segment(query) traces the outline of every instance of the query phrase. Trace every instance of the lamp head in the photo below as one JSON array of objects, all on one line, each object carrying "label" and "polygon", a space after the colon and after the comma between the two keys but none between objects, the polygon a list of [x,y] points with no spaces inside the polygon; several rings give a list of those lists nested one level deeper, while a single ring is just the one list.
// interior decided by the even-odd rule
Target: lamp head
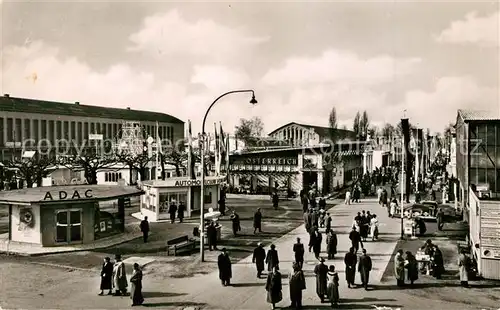
[{"label": "lamp head", "polygon": [[252,100],[251,98],[250,103],[254,105],[258,103],[258,102],[255,97],[255,95],[252,95]]}]

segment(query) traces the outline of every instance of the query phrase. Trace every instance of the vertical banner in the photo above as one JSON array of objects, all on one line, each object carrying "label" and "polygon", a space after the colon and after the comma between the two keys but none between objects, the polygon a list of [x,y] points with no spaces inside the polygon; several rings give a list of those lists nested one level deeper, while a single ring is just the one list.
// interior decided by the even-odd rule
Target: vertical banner
[{"label": "vertical banner", "polygon": [[188,166],[187,170],[188,176],[191,179],[196,179],[195,166],[195,158],[193,152],[193,145],[192,147],[193,142],[192,131],[191,122],[192,121],[188,120]]},{"label": "vertical banner", "polygon": [[[220,137],[219,150],[220,158],[220,162],[221,168],[218,169],[221,171],[225,170],[226,164],[226,155],[227,151],[226,144],[226,139],[225,134],[223,130],[221,122],[219,124],[220,128],[219,131]],[[224,165],[221,164],[225,163],[224,164]],[[227,169],[226,172],[227,174]],[[224,166],[224,170],[223,168]]]},{"label": "vertical banner", "polygon": [[413,175],[412,170],[412,164],[411,166],[412,161],[410,149],[409,150],[410,145],[410,141],[411,137],[410,132],[409,120],[406,118],[401,120],[402,128],[404,140],[403,150],[405,157],[405,161],[403,164],[406,178],[405,179],[405,185],[406,201],[409,202],[409,196],[411,188],[411,176]]},{"label": "vertical banner", "polygon": [[214,125],[214,143],[214,161],[215,171],[215,175],[219,176],[220,174],[220,160],[221,162],[220,153],[220,143],[219,136],[217,132],[217,127],[215,122]]}]

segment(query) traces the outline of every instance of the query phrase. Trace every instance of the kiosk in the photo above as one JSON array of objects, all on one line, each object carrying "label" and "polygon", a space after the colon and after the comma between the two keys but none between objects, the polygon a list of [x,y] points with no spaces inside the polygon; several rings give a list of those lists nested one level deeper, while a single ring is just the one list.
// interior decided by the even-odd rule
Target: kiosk
[{"label": "kiosk", "polygon": [[[169,220],[170,216],[168,212],[170,205],[174,204],[177,206],[182,203],[185,207],[185,218],[190,218],[193,211],[200,210],[201,199],[201,180],[193,179],[186,177],[176,177],[163,180],[158,180],[146,181],[142,183],[142,188],[145,194],[141,198],[141,205],[140,214],[134,214],[135,217],[142,217],[147,216],[149,221],[154,222]],[[220,187],[226,179],[225,176],[208,176],[205,180],[205,209],[217,209]]]},{"label": "kiosk", "polygon": [[[66,246],[70,244],[80,244],[91,243],[98,239],[121,233],[125,231],[125,197],[138,196],[143,193],[140,189],[133,187],[90,185],[78,185],[73,186],[41,187],[7,191],[0,191],[0,205],[6,205],[9,210],[9,231],[8,236],[10,241],[35,244],[45,247],[56,246]],[[101,208],[98,202],[115,200],[116,203]]]}]

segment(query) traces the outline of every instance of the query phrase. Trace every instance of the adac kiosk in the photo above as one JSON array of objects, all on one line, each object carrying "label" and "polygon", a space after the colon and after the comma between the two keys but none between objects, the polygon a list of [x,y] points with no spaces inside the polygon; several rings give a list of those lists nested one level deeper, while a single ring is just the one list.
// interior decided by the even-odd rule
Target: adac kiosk
[{"label": "adac kiosk", "polygon": [[125,232],[125,198],[133,196],[139,196],[143,193],[139,188],[119,186],[84,185],[72,186],[40,187],[0,192],[0,205],[7,205],[9,212],[9,241],[34,244],[46,247],[73,244],[91,243],[98,239]]}]

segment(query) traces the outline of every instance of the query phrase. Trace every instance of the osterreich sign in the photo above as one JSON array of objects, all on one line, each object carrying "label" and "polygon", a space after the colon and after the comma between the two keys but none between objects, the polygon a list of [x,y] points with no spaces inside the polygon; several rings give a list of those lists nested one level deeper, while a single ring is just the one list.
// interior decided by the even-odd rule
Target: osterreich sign
[{"label": "osterreich sign", "polygon": [[276,165],[280,166],[284,165],[291,166],[298,165],[298,159],[294,157],[253,157],[249,158],[244,159],[242,164],[249,165]]}]

